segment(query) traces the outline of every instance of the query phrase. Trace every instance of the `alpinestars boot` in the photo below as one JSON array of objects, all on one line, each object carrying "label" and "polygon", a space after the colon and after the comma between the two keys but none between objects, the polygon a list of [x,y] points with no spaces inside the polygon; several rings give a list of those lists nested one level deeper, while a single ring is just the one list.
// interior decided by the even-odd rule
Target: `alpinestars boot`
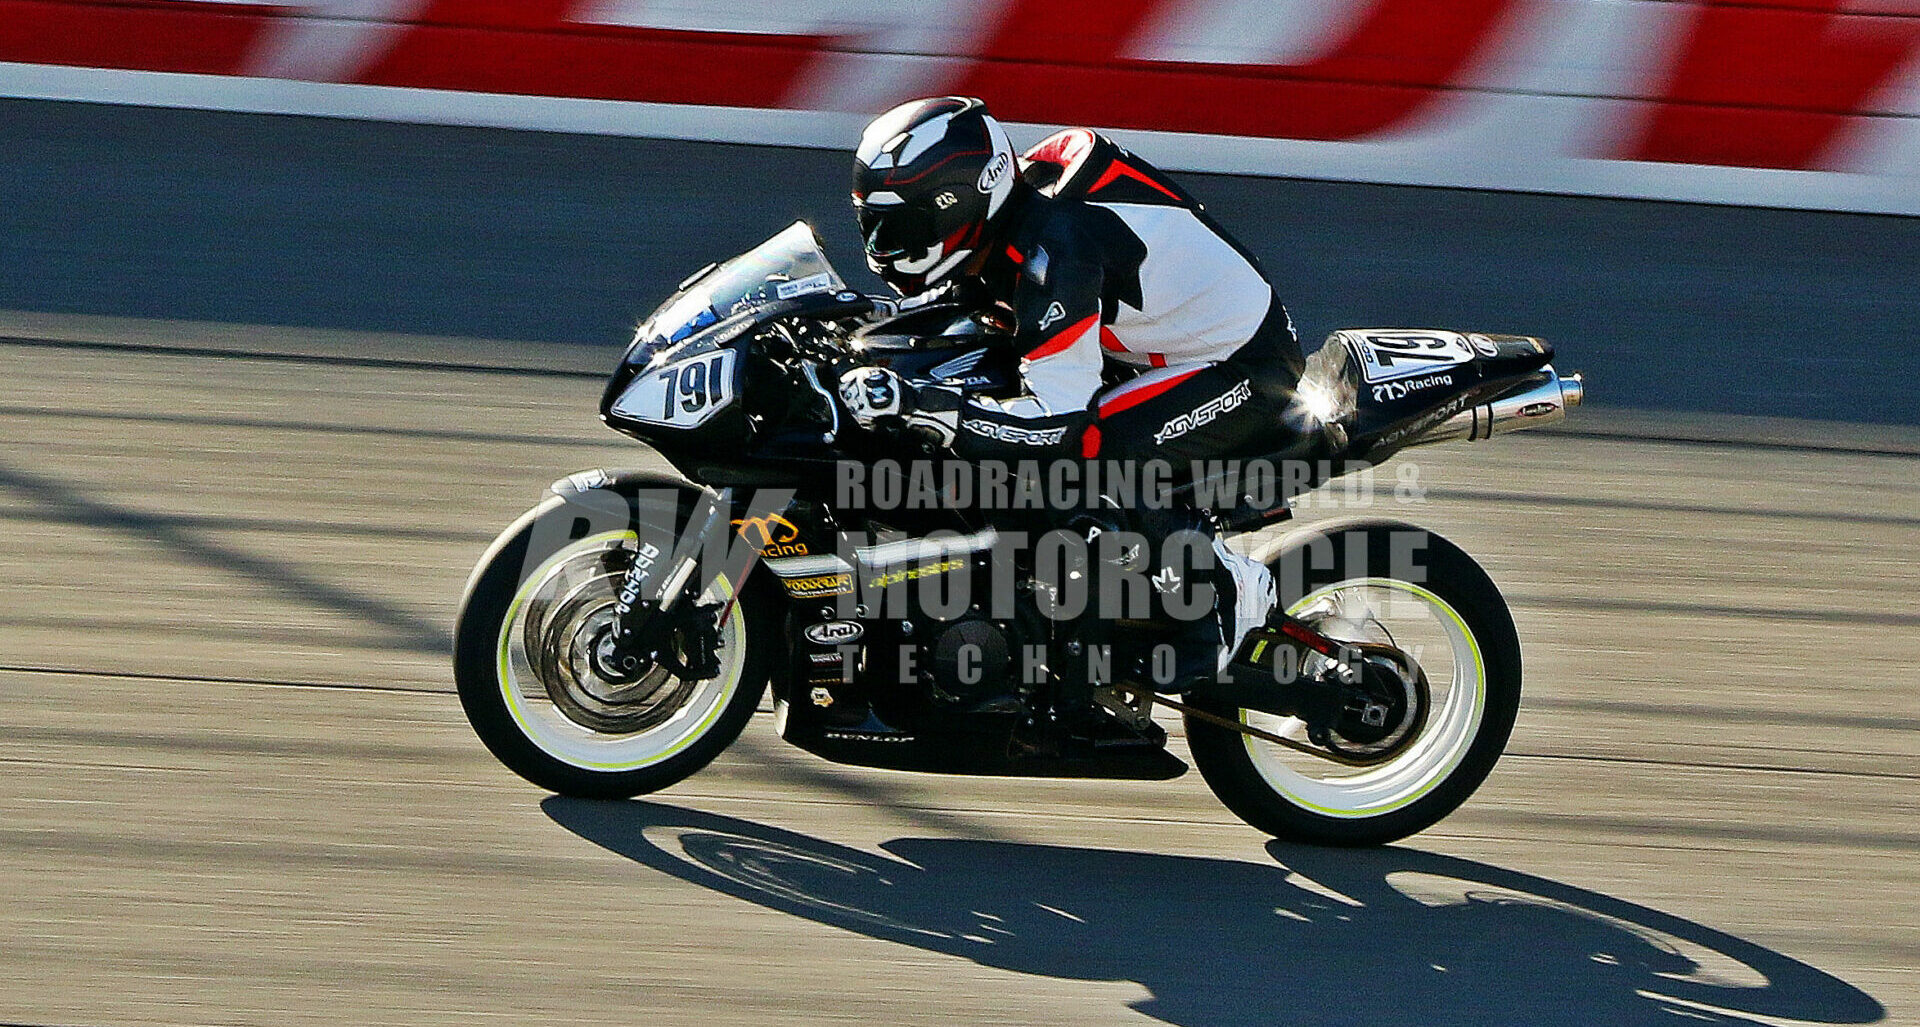
[{"label": "alpinestars boot", "polygon": [[1217,535],[1211,540],[1215,564],[1206,574],[1214,586],[1215,604],[1209,616],[1184,622],[1172,641],[1175,648],[1175,669],[1170,683],[1161,690],[1185,692],[1216,679],[1251,629],[1262,626],[1277,603],[1273,578],[1265,565],[1230,550]]}]

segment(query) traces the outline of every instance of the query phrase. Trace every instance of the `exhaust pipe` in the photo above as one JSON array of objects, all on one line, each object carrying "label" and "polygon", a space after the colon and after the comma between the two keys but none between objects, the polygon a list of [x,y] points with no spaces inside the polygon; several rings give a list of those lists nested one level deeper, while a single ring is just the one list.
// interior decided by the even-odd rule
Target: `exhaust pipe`
[{"label": "exhaust pipe", "polygon": [[1412,446],[1464,439],[1477,442],[1497,435],[1538,427],[1563,420],[1569,408],[1580,406],[1584,398],[1584,379],[1578,372],[1562,377],[1548,364],[1542,370],[1545,377],[1538,383],[1492,401],[1463,410],[1407,443]]}]

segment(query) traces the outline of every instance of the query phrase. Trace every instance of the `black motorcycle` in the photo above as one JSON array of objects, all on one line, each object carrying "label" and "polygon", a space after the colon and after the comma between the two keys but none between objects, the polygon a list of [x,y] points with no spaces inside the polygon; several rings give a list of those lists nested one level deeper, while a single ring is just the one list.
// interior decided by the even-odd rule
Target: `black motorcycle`
[{"label": "black motorcycle", "polygon": [[[993,312],[936,300],[911,309],[849,291],[802,222],[752,250],[694,275],[640,327],[601,399],[603,421],[654,449],[667,466],[574,473],[497,538],[474,571],[457,617],[454,670],[463,707],[480,738],[505,765],[538,786],[572,796],[621,797],[662,789],[700,770],[738,736],[770,687],[776,728],[786,741],[837,763],[947,773],[1168,780],[1186,771],[1155,708],[1181,715],[1188,751],[1217,797],[1247,822],[1278,837],[1325,844],[1379,844],[1428,827],[1462,803],[1493,768],[1510,733],[1521,696],[1521,649],[1497,586],[1469,556],[1441,537],[1405,523],[1368,516],[1293,526],[1289,502],[1336,477],[1372,467],[1406,446],[1491,435],[1556,421],[1583,398],[1581,378],[1555,374],[1550,347],[1535,338],[1428,330],[1338,331],[1307,361],[1279,452],[1235,454],[1205,467],[1117,470],[1040,513],[1002,510],[1041,469],[1016,467],[996,481],[916,447],[916,436],[854,425],[833,386],[852,366],[887,365],[912,384],[943,383],[991,393],[1018,379]],[[1276,602],[1211,678],[1191,687],[1164,674],[1178,625],[1133,610],[1116,617],[1068,593],[1114,579],[1139,556],[1126,512],[1146,478],[1146,498],[1179,504],[1272,574]],[[1007,525],[1038,517],[1053,527],[1040,544]]]}]

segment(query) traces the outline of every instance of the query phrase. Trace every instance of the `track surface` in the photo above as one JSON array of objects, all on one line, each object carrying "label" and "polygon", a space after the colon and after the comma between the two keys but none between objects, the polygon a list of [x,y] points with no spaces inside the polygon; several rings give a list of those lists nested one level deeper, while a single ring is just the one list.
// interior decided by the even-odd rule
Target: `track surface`
[{"label": "track surface", "polygon": [[[834,152],[0,99],[0,308],[611,344],[690,270],[744,250],[797,218],[815,223],[842,272],[878,290],[862,268],[846,194],[850,158]],[[1543,335],[1606,386],[1594,395],[1604,405],[1919,425],[1920,219],[1197,175],[1181,177],[1266,265],[1310,345],[1340,326],[1413,325]]]},{"label": "track surface", "polygon": [[[1270,845],[1219,807],[1195,774],[1163,785],[965,780],[840,769],[779,745],[765,716],[710,770],[648,802],[591,805],[547,799],[494,764],[467,729],[451,693],[445,643],[465,573],[489,538],[559,474],[636,455],[594,424],[592,377],[381,365],[390,351],[460,364],[531,359],[482,347],[304,344],[316,361],[141,349],[233,345],[217,332],[125,325],[89,346],[0,345],[0,697],[0,1022],[11,1024],[820,1024],[824,1023],[1587,1024],[1920,1022],[1920,797],[1916,793],[1920,458],[1773,447],[1673,444],[1544,434],[1416,453],[1425,502],[1399,504],[1383,482],[1375,505],[1440,529],[1479,557],[1512,598],[1529,660],[1526,703],[1508,757],[1468,807],[1404,846],[1355,854]],[[544,366],[598,368],[601,353],[553,347]]]}]

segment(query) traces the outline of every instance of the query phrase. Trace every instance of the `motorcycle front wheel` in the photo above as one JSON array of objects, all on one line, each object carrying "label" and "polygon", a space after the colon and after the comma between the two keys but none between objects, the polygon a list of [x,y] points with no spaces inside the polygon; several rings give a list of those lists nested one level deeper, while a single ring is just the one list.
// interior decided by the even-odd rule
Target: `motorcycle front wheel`
[{"label": "motorcycle front wheel", "polygon": [[609,680],[592,655],[611,621],[617,592],[637,539],[632,529],[582,534],[566,530],[574,518],[565,501],[551,497],[502,533],[476,570],[455,623],[454,666],[457,690],[468,720],[484,744],[504,765],[532,783],[559,794],[589,798],[621,798],[660,790],[700,770],[738,737],[765,691],[772,659],[767,638],[769,612],[759,590],[716,577],[699,598],[719,608],[719,674],[702,680],[684,680],[663,662]]},{"label": "motorcycle front wheel", "polygon": [[[1217,797],[1247,823],[1284,840],[1339,846],[1381,845],[1425,829],[1452,812],[1482,784],[1504,749],[1518,710],[1521,688],[1521,652],[1509,610],[1491,579],[1467,554],[1437,534],[1396,522],[1368,521],[1331,526],[1293,539],[1267,559],[1287,611],[1332,638],[1392,646],[1411,658],[1419,672],[1407,691],[1410,708],[1398,712],[1411,734],[1382,749],[1378,757],[1340,764],[1189,715],[1185,724],[1194,762]],[[1305,725],[1297,718],[1237,708],[1196,695],[1194,704],[1205,712],[1303,744],[1311,744]]]}]

